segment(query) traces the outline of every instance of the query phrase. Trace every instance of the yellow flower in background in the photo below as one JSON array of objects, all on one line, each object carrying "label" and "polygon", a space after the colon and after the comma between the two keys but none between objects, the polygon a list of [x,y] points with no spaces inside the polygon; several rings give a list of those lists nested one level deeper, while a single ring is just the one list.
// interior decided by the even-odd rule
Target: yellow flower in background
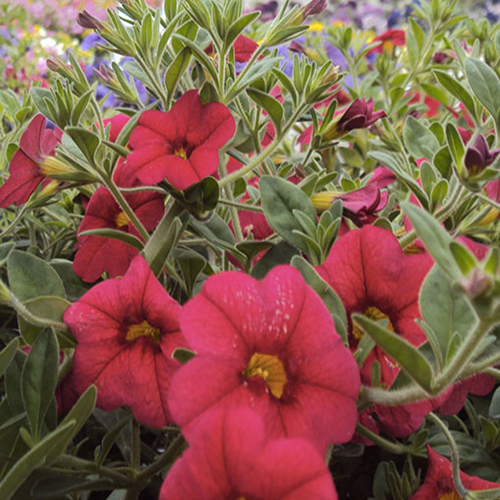
[{"label": "yellow flower in background", "polygon": [[316,21],[309,25],[309,31],[318,32],[324,31],[323,30],[325,26],[324,25],[324,24],[318,21]]}]

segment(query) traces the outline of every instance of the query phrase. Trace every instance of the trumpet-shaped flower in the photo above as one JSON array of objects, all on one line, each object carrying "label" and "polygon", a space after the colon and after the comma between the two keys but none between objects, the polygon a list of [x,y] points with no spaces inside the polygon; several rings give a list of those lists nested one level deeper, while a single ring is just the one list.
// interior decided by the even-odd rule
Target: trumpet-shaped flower
[{"label": "trumpet-shaped flower", "polygon": [[46,120],[43,115],[39,114],[34,117],[21,137],[19,148],[12,158],[9,168],[10,175],[6,182],[0,187],[0,207],[6,207],[14,203],[18,205],[25,203],[35,191],[39,184],[46,180],[46,176],[49,172],[44,170],[43,163],[47,156],[51,155],[56,147],[60,131],[55,132],[52,130],[45,128]]},{"label": "trumpet-shaped flower", "polygon": [[178,318],[181,308],[177,302],[167,294],[142,257],[136,257],[123,279],[113,279],[97,284],[64,312],[64,321],[78,341],[74,355],[70,382],[74,390],[80,395],[90,384],[95,384],[98,391],[97,406],[107,411],[126,405],[130,407],[138,421],[153,427],[161,427],[173,422],[167,406],[167,394],[172,376],[181,364],[171,358],[172,352],[178,347],[185,347],[185,341],[180,330]]},{"label": "trumpet-shaped flower", "polygon": [[[432,260],[428,254],[406,255],[400,247],[396,237],[388,230],[373,226],[365,226],[361,229],[350,231],[333,245],[329,255],[323,265],[318,267],[317,271],[339,296],[345,308],[349,322],[349,344],[354,351],[364,332],[350,321],[352,313],[362,313],[375,320],[385,322],[387,328],[399,334],[413,345],[420,346],[427,338],[415,321],[420,315],[418,300],[420,288],[425,277],[432,265]],[[399,366],[378,347],[375,347],[366,360],[361,370],[361,381],[368,386],[372,384],[371,375],[373,363],[378,362],[380,366],[382,384],[389,389],[400,370]],[[422,411],[409,428],[409,420],[405,417],[399,422],[393,417],[398,413],[392,410],[377,412],[382,429],[384,427],[382,412],[388,415],[387,429],[396,435],[407,435],[420,426],[424,415],[432,410],[432,405],[417,404]]]},{"label": "trumpet-shaped flower", "polygon": [[169,112],[153,110],[145,111],[141,116],[130,138],[129,144],[132,150],[127,159],[135,174],[143,184],[148,185],[159,183],[165,179],[176,189],[185,189],[191,185],[216,172],[219,164],[219,149],[231,139],[235,130],[235,122],[228,108],[222,104],[213,102],[203,106],[196,90],[189,90],[178,100]]},{"label": "trumpet-shaped flower", "polygon": [[268,439],[262,419],[254,412],[247,408],[235,408],[227,411],[219,410],[211,410],[203,416],[189,437],[189,448],[175,464],[167,476],[160,493],[160,500],[232,500],[242,498],[261,500],[275,499],[300,500],[307,498],[322,500],[336,500],[337,498],[331,475],[317,451],[307,441],[299,439]]},{"label": "trumpet-shaped flower", "polygon": [[323,454],[328,444],[348,441],[352,436],[357,416],[356,401],[359,388],[359,374],[354,359],[337,334],[331,317],[321,300],[306,284],[298,271],[288,266],[273,269],[262,282],[238,272],[228,272],[211,277],[205,283],[199,295],[184,306],[181,321],[182,330],[191,347],[198,355],[180,369],[174,378],[169,396],[169,403],[172,414],[188,439],[203,414],[211,408],[222,408],[245,405],[254,409],[263,417],[268,432],[275,437],[295,437],[309,439]]},{"label": "trumpet-shaped flower", "polygon": [[[121,276],[126,272],[131,261],[139,253],[138,249],[120,240],[94,235],[81,235],[83,232],[96,229],[113,229],[139,237],[140,235],[128,216],[118,204],[109,190],[101,186],[92,196],[86,208],[86,212],[78,231],[78,243],[79,247],[74,260],[74,272],[86,282],[95,282],[106,270],[111,277]],[[164,198],[162,193],[142,191],[124,195],[126,200],[147,231],[153,230],[160,220],[164,212]],[[121,187],[131,187],[142,185],[134,176],[126,162],[119,162],[114,173],[114,179],[116,184]]]},{"label": "trumpet-shaped flower", "polygon": [[[440,455],[427,444],[428,456],[428,467],[424,483],[409,500],[460,500],[461,498],[457,491],[453,481],[452,472],[452,465],[450,461]],[[460,471],[460,478],[465,489],[472,491],[484,490],[500,488],[500,483],[494,483],[475,476],[470,476]]]}]

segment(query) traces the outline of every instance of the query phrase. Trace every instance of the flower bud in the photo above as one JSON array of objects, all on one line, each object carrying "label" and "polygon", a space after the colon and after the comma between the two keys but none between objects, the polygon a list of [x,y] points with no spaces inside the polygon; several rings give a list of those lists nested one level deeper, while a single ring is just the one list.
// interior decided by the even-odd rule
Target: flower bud
[{"label": "flower bud", "polygon": [[77,23],[82,27],[87,29],[91,29],[101,31],[104,27],[103,23],[99,19],[92,15],[86,10],[85,10],[77,15]]}]

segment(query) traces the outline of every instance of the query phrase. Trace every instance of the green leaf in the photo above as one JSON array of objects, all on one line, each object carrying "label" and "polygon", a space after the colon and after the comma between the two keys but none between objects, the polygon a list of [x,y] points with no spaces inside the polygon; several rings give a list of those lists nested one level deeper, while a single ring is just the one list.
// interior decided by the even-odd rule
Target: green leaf
[{"label": "green leaf", "polygon": [[56,271],[63,282],[68,300],[75,301],[79,299],[83,294],[87,292],[90,287],[77,276],[73,269],[73,264],[71,261],[62,259],[53,259],[50,264],[52,268]]},{"label": "green leaf", "polygon": [[[96,478],[92,479],[76,476],[65,476],[58,474],[59,475],[46,477],[36,482],[31,492],[30,500],[55,500],[66,499],[70,493],[80,491],[92,491],[97,488],[102,489],[113,490],[116,486],[114,482],[110,479]],[[78,498],[82,498],[83,496],[78,495]]]},{"label": "green leaf", "polygon": [[262,204],[266,218],[272,228],[281,236],[295,246],[305,252],[308,252],[308,247],[301,237],[292,232],[295,230],[301,231],[301,226],[293,215],[293,209],[301,210],[312,222],[317,220],[316,211],[309,198],[302,190],[290,182],[278,177],[265,176],[261,178],[260,185]]},{"label": "green leaf", "polygon": [[491,114],[496,122],[498,113],[500,107],[500,81],[496,73],[484,62],[478,59],[468,58],[465,61],[465,68],[468,81],[471,88],[478,99]]},{"label": "green leaf", "polygon": [[0,267],[4,265],[4,264],[7,260],[10,254],[13,250],[15,247],[15,243],[11,242],[6,243],[0,244]]},{"label": "green leaf", "polygon": [[477,323],[477,318],[470,304],[464,295],[455,291],[447,275],[437,264],[431,270],[425,279],[420,292],[419,303],[421,313],[425,322],[433,331],[438,341],[442,357],[440,361],[444,361],[448,348],[453,336],[457,332],[463,340]]},{"label": "green leaf", "polygon": [[500,419],[500,387],[498,387],[495,391],[492,397],[488,412],[488,415],[492,418],[496,419]]},{"label": "green leaf", "polygon": [[315,291],[320,297],[329,311],[334,321],[336,331],[341,337],[345,345],[348,345],[347,336],[347,318],[345,310],[341,300],[332,288],[320,277],[312,266],[301,256],[294,256],[291,261],[291,265],[299,270],[305,280]]},{"label": "green leaf", "polygon": [[398,334],[383,327],[378,323],[360,314],[356,313],[352,315],[353,322],[362,328],[377,344],[383,351],[395,360],[408,375],[412,379],[427,392],[431,393],[432,389],[433,375],[433,371],[431,366],[422,354],[412,345]]},{"label": "green leaf", "polygon": [[59,348],[56,335],[49,329],[37,338],[30,351],[22,372],[22,379],[21,383],[22,393],[24,403],[30,424],[32,434],[36,441],[38,441],[40,426],[51,403],[57,383],[58,375],[59,353]]},{"label": "green leaf", "polygon": [[6,371],[13,359],[19,346],[19,342],[18,338],[13,338],[0,353],[0,377],[2,377]]},{"label": "green leaf", "polygon": [[10,255],[7,261],[7,268],[9,281],[11,289],[16,297],[23,302],[30,299],[45,295],[51,295],[60,297],[64,297],[65,293],[64,286],[60,278],[54,269],[45,261],[26,252],[14,250]]},{"label": "green leaf", "polygon": [[227,32],[225,41],[227,46],[229,48],[247,26],[254,22],[261,15],[261,11],[254,11],[242,16],[231,24]]},{"label": "green leaf", "polygon": [[0,499],[7,500],[11,499],[15,493],[24,483],[35,469],[45,464],[47,455],[54,449],[58,447],[62,441],[64,443],[68,435],[72,432],[75,422],[71,421],[58,428],[47,436],[30,450],[19,460],[16,463],[0,483]]},{"label": "green leaf", "polygon": [[463,160],[465,155],[465,148],[459,133],[456,127],[451,123],[446,124],[446,136],[449,149],[452,157],[454,161],[459,173],[461,173],[462,168],[463,164]]},{"label": "green leaf", "polygon": [[187,363],[190,360],[196,356],[196,353],[190,350],[183,348],[177,348],[173,351],[172,356],[172,358],[177,361],[178,361],[183,364]]},{"label": "green leaf", "polygon": [[192,53],[190,47],[183,47],[177,55],[173,61],[167,69],[165,75],[165,84],[170,96],[173,94],[178,84],[184,73],[188,67],[190,62]]},{"label": "green leaf", "polygon": [[254,102],[260,106],[268,113],[272,120],[275,126],[278,133],[281,131],[282,120],[283,116],[283,108],[281,104],[278,100],[266,93],[256,89],[247,88],[247,93]]},{"label": "green leaf", "polygon": [[7,368],[5,374],[5,389],[8,403],[11,409],[13,416],[25,412],[24,401],[23,403],[21,388],[21,376],[24,364],[27,357],[25,353],[20,350],[17,350],[12,361]]},{"label": "green leaf", "polygon": [[175,40],[179,40],[183,44],[190,48],[194,56],[200,63],[203,67],[210,75],[210,76],[214,82],[218,81],[216,72],[212,62],[205,52],[194,42],[188,38],[177,34],[172,38]]},{"label": "green leaf", "polygon": [[282,241],[269,250],[259,261],[252,271],[251,275],[257,279],[263,279],[271,269],[279,265],[285,264],[289,264],[293,257],[299,254],[299,252],[296,248],[285,241]]},{"label": "green leaf", "polygon": [[282,57],[267,57],[254,63],[241,80],[235,82],[228,92],[228,96],[232,99],[240,92],[246,89],[250,84],[270,71],[282,61]]},{"label": "green leaf", "polygon": [[90,417],[95,407],[97,395],[97,390],[95,386],[91,384],[79,398],[72,408],[63,420],[59,426],[59,428],[73,422],[73,424],[71,432],[67,433],[66,438],[61,441],[58,446],[52,449],[47,455],[46,460],[46,464],[50,465],[63,453],[69,444],[76,436]]},{"label": "green leaf", "polygon": [[439,148],[440,146],[438,141],[434,134],[427,129],[422,123],[411,116],[409,116],[405,123],[403,134],[405,144],[411,155],[415,158],[420,158],[424,157],[431,159]]},{"label": "green leaf", "polygon": [[101,141],[98,135],[91,131],[80,127],[66,127],[64,131],[69,135],[92,166],[94,163],[94,159],[96,151],[99,146]]},{"label": "green leaf", "polygon": [[476,116],[476,108],[475,103],[473,98],[467,89],[458,81],[454,77],[450,75],[446,72],[442,70],[434,70],[433,72],[439,82],[447,91],[461,102],[472,116]]},{"label": "green leaf", "polygon": [[462,274],[449,248],[452,238],[434,217],[422,209],[408,202],[402,202],[401,205],[427,249],[437,263],[447,274],[456,279],[462,278]]},{"label": "green leaf", "polygon": [[459,243],[453,240],[450,244],[450,249],[459,267],[464,275],[466,275],[471,271],[477,267],[477,262],[473,255],[469,250]]},{"label": "green leaf", "polygon": [[32,87],[30,90],[30,94],[35,104],[38,109],[44,116],[52,121],[56,118],[50,111],[46,103],[46,100],[52,101],[52,96],[50,90],[39,87]]},{"label": "green leaf", "polygon": [[99,236],[99,237],[115,239],[123,242],[141,251],[144,247],[144,243],[137,237],[132,234],[122,231],[114,229],[106,228],[104,229],[95,229],[84,231],[79,233],[79,237],[86,236]]}]

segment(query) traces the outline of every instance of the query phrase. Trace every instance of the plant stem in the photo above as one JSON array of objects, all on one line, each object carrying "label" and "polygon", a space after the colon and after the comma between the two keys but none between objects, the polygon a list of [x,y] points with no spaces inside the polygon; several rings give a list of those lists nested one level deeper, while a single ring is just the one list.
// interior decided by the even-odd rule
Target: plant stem
[{"label": "plant stem", "polygon": [[226,205],[231,206],[245,210],[251,211],[259,213],[264,213],[263,209],[260,207],[254,205],[242,203],[239,203],[231,200],[223,199],[219,199],[219,203]]},{"label": "plant stem", "polygon": [[376,444],[390,452],[396,454],[406,454],[410,453],[410,448],[398,442],[390,441],[374,433],[363,425],[358,423],[356,426],[356,432],[361,435],[367,438]]},{"label": "plant stem", "polygon": [[149,239],[149,235],[148,233],[130,206],[118,187],[117,187],[109,174],[99,171],[100,176],[102,182],[111,193],[123,211],[135,227],[146,243]]},{"label": "plant stem", "polygon": [[281,143],[284,136],[293,125],[295,122],[309,107],[308,105],[300,105],[281,132],[266,149],[256,156],[246,165],[237,171],[220,180],[219,182],[220,188],[243,177],[255,168],[274,152],[274,151]]},{"label": "plant stem", "polygon": [[448,441],[450,448],[451,452],[453,481],[456,488],[461,498],[465,498],[467,494],[467,490],[463,486],[460,476],[459,461],[459,454],[457,446],[454,439],[449,430],[446,426],[435,414],[431,412],[428,416],[434,423],[438,425]]}]

